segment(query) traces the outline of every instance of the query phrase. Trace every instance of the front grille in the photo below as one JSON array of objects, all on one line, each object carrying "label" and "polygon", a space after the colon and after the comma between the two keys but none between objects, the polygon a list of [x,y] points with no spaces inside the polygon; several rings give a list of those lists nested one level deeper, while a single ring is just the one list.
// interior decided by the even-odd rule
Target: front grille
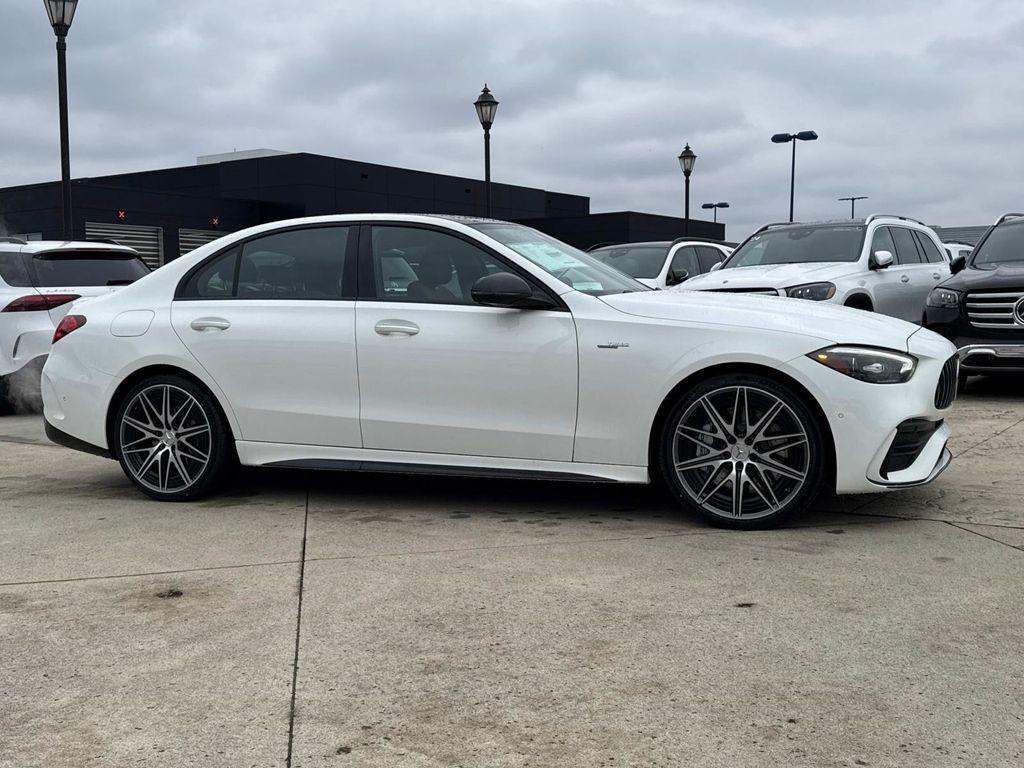
[{"label": "front grille", "polygon": [[778,296],[779,294],[777,290],[769,287],[756,287],[754,288],[728,288],[712,289],[712,292],[739,293],[744,293],[768,295]]},{"label": "front grille", "polygon": [[924,447],[935,431],[941,427],[943,421],[929,421],[922,419],[911,419],[900,424],[881,469],[881,476],[887,479],[890,473],[903,470],[911,466],[917,459]]},{"label": "front grille", "polygon": [[1024,296],[1024,290],[1014,290],[999,292],[977,292],[967,294],[966,305],[968,317],[973,326],[983,328],[995,328],[1012,329],[1018,326],[1015,318],[1014,307]]},{"label": "front grille", "polygon": [[951,406],[957,394],[957,387],[959,360],[958,355],[954,355],[944,363],[935,392],[934,402],[936,409],[945,409]]}]

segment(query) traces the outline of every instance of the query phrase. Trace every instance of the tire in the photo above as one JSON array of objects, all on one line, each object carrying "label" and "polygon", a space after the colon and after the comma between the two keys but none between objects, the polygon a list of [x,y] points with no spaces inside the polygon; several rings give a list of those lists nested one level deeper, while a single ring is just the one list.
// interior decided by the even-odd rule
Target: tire
[{"label": "tire", "polygon": [[218,489],[237,463],[231,432],[217,404],[205,388],[183,377],[172,375],[155,375],[135,385],[118,405],[111,431],[111,448],[129,480],[149,498],[161,501],[188,501],[208,495]]},{"label": "tire", "polygon": [[737,529],[761,529],[774,527],[811,506],[824,484],[826,469],[826,445],[818,418],[792,388],[760,374],[725,374],[705,380],[679,398],[662,426],[657,463],[664,481],[679,506],[716,526]]},{"label": "tire", "polygon": [[868,312],[873,312],[873,306],[870,301],[864,298],[853,298],[843,305],[846,307]]},{"label": "tire", "polygon": [[970,376],[966,373],[962,371],[958,373],[957,388],[958,393],[964,392],[966,389],[969,377]]}]

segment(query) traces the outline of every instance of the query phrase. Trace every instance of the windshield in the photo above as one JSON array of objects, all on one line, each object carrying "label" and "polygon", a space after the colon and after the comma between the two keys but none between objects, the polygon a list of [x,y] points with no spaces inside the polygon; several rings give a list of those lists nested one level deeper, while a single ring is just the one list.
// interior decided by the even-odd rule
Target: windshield
[{"label": "windshield", "polygon": [[88,251],[57,251],[57,252],[37,254],[32,260],[32,268],[35,274],[34,285],[45,287],[80,287],[126,285],[149,273],[149,269],[139,257],[131,253]]},{"label": "windshield", "polygon": [[645,291],[649,288],[599,261],[588,254],[534,229],[519,225],[504,223],[481,223],[470,226],[515,251],[538,267],[575,290],[595,296],[618,293]]},{"label": "windshield", "polygon": [[972,261],[972,266],[981,269],[993,269],[1002,264],[1024,264],[1024,220],[1002,224],[992,229],[981,243],[976,247]]},{"label": "windshield", "polygon": [[590,252],[592,257],[634,278],[652,279],[658,277],[664,265],[668,250],[667,246],[623,246],[598,249]]},{"label": "windshield", "polygon": [[824,226],[818,225],[769,230],[755,234],[734,252],[722,266],[727,268],[777,264],[829,262],[856,262],[859,258],[863,239],[864,227],[860,225],[851,226],[847,225]]}]

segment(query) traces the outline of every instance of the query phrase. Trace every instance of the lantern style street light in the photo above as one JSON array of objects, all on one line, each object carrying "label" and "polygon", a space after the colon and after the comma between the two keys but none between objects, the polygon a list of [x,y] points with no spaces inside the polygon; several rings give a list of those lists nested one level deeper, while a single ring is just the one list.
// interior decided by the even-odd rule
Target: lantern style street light
[{"label": "lantern style street light", "polygon": [[855,205],[856,201],[860,200],[869,199],[868,196],[851,196],[847,197],[836,198],[839,201],[849,201],[851,205],[851,219],[856,218],[855,213]]},{"label": "lantern style street light", "polygon": [[485,189],[486,205],[486,217],[492,217],[491,188],[490,163],[490,130],[494,120],[499,102],[494,97],[485,83],[482,91],[474,104],[478,118],[484,132]]},{"label": "lantern style street light", "polygon": [[66,40],[79,0],[44,0],[44,4],[50,23],[57,38],[56,44],[57,58],[62,186],[62,215],[63,239],[72,240],[71,196],[67,89],[66,56]]},{"label": "lantern style street light", "polygon": [[713,209],[714,213],[714,223],[717,223],[717,210],[720,208],[728,208],[730,207],[728,202],[717,202],[715,203],[706,203],[702,204],[702,209]]},{"label": "lantern style street light", "polygon": [[770,138],[773,143],[792,143],[791,187],[790,192],[790,201],[789,220],[791,223],[794,219],[794,197],[795,175],[795,163],[796,141],[813,141],[818,139],[818,134],[814,131],[802,131],[796,134],[784,133],[777,133]]},{"label": "lantern style street light", "polygon": [[690,193],[690,178],[697,156],[687,143],[678,157],[678,160],[684,176],[685,191],[684,216],[684,235],[689,235],[690,223],[689,205]]}]

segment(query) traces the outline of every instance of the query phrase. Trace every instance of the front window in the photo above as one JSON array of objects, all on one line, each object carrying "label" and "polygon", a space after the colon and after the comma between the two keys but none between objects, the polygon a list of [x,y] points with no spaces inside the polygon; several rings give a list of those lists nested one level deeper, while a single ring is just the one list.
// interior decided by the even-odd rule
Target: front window
[{"label": "front window", "polygon": [[974,251],[974,255],[971,263],[973,267],[981,269],[994,269],[1002,264],[1014,264],[1019,265],[1024,263],[1024,221],[1015,221],[994,227]]},{"label": "front window", "polygon": [[602,263],[612,267],[634,278],[652,279],[658,277],[664,265],[668,250],[666,246],[618,246],[598,249],[590,252],[591,256]]},{"label": "front window", "polygon": [[34,274],[34,285],[42,287],[75,287],[116,286],[129,284],[149,273],[149,269],[139,257],[131,253],[92,251],[72,251],[68,250],[36,254],[31,260],[31,267]]},{"label": "front window", "polygon": [[538,267],[575,290],[595,296],[651,290],[647,287],[586,253],[536,230],[519,225],[503,223],[481,223],[470,226],[516,252]]},{"label": "front window", "polygon": [[728,268],[793,263],[856,262],[860,256],[864,233],[864,226],[836,225],[798,226],[766,230],[754,235],[735,251],[726,261],[723,266]]}]

